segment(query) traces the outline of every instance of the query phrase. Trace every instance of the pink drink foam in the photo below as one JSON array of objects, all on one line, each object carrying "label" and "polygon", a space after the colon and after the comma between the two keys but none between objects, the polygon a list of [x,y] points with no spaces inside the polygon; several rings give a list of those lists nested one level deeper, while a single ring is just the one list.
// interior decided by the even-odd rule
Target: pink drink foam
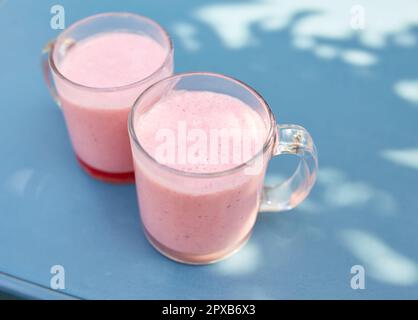
[{"label": "pink drink foam", "polygon": [[76,153],[81,160],[96,169],[113,173],[131,172],[133,167],[127,128],[127,118],[131,107],[140,93],[153,83],[172,73],[172,62],[159,71],[165,62],[167,51],[158,43],[149,37],[137,34],[124,32],[109,32],[87,38],[70,47],[67,53],[58,66],[61,73],[68,79],[74,82],[88,87],[101,88],[118,87],[130,84],[141,80],[150,77],[147,81],[131,87],[112,91],[96,91],[73,85],[55,76],[55,80],[63,109],[72,143]]},{"label": "pink drink foam", "polygon": [[[134,161],[138,195],[142,220],[147,233],[156,246],[170,256],[176,259],[190,262],[203,263],[219,259],[241,244],[249,234],[255,222],[258,210],[262,182],[264,177],[265,159],[256,174],[248,174],[242,169],[219,177],[186,177],[163,170],[139,152],[134,152]],[[260,143],[251,149],[248,160],[259,150],[266,137],[265,124],[256,112],[242,101],[227,95],[217,93],[200,91],[177,91],[166,96],[144,114],[140,115],[136,123],[135,131],[141,145],[151,156],[155,157],[163,141],[157,138],[161,129],[173,131],[178,139],[178,123],[186,123],[187,129],[200,128],[209,137],[212,129],[238,129],[251,135],[253,140]],[[239,164],[233,162],[231,156],[228,163],[199,164],[181,163],[166,163],[166,165],[179,170],[196,173],[214,173],[234,168]],[[233,145],[230,144],[229,154],[232,154]],[[194,143],[189,141],[189,147]]]}]

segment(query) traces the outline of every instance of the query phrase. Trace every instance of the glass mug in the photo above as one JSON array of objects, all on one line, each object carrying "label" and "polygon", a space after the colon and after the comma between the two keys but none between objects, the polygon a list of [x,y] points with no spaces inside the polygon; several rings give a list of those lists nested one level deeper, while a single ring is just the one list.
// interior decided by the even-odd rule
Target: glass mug
[{"label": "glass mug", "polygon": [[[62,32],[57,38],[48,44],[44,50],[43,68],[45,78],[51,93],[62,109],[73,148],[78,162],[91,176],[109,182],[126,183],[135,181],[127,127],[128,114],[132,105],[140,93],[155,82],[172,74],[173,70],[173,45],[168,33],[159,25],[151,19],[130,13],[105,13],[88,17],[75,23]],[[67,56],[79,43],[97,36],[109,34],[116,32],[121,32],[149,37],[160,45],[164,51],[165,58],[160,66],[146,77],[138,77],[135,81],[116,86],[95,86],[83,85],[63,74],[61,67]]]},{"label": "glass mug", "polygon": [[[186,73],[172,76],[158,82],[146,89],[137,99],[130,113],[128,123],[133,157],[140,214],[145,234],[152,245],[162,254],[176,261],[191,264],[205,264],[218,261],[237,251],[249,238],[259,211],[281,211],[293,208],[306,198],[315,182],[318,163],[316,149],[310,134],[302,126],[287,124],[277,124],[274,116],[268,105],[257,92],[242,82],[223,75],[211,73]],[[141,120],[167,95],[194,91],[220,93],[241,101],[251,108],[254,117],[260,117],[266,133],[265,138],[251,158],[226,170],[213,172],[198,172],[169,165],[144,148],[144,135],[138,135],[138,128],[142,125]],[[298,156],[300,161],[296,170],[290,178],[283,183],[270,187],[262,186],[267,166],[271,157],[282,154],[293,154]],[[259,170],[247,171],[259,163]],[[212,115],[202,114],[198,117],[209,117]],[[165,115],[159,126],[164,126]]]}]

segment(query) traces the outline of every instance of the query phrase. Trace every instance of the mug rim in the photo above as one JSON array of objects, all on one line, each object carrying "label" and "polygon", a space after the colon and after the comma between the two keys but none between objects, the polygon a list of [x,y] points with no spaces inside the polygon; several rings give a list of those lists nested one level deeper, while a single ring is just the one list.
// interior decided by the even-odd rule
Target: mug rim
[{"label": "mug rim", "polygon": [[[144,154],[149,159],[158,166],[169,172],[179,175],[188,177],[209,178],[224,176],[236,172],[245,167],[252,162],[258,157],[264,155],[266,152],[276,140],[276,122],[275,117],[269,105],[263,97],[253,88],[242,81],[230,76],[212,72],[186,72],[182,73],[178,73],[162,79],[154,83],[142,92],[135,101],[128,115],[128,130],[135,147]],[[134,114],[139,104],[146,94],[155,87],[166,81],[171,81],[179,78],[192,77],[195,76],[208,76],[227,80],[233,82],[253,94],[261,103],[268,115],[270,121],[269,124],[268,133],[262,146],[250,159],[239,164],[231,168],[224,170],[212,172],[193,172],[181,170],[174,168],[159,162],[143,148],[138,139],[134,127]]]},{"label": "mug rim", "polygon": [[[116,91],[128,89],[138,86],[148,81],[165,68],[173,55],[174,48],[172,39],[167,31],[158,23],[152,19],[138,14],[127,12],[106,12],[89,16],[82,19],[78,20],[72,24],[62,32],[53,40],[51,42],[51,49],[49,52],[48,61],[51,68],[57,76],[73,85],[77,87],[94,91],[106,92],[109,91]],[[63,75],[57,66],[53,58],[56,47],[55,45],[58,40],[65,36],[65,34],[83,24],[92,20],[100,18],[106,18],[112,16],[125,17],[131,17],[143,21],[156,27],[163,36],[168,45],[168,46],[165,58],[162,64],[153,72],[146,77],[124,85],[107,87],[95,87],[82,84],[83,83],[76,82]]]}]

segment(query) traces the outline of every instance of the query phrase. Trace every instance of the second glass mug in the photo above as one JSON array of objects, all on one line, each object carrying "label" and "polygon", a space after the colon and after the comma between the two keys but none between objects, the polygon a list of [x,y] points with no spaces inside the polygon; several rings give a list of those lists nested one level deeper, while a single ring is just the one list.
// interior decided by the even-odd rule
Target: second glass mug
[{"label": "second glass mug", "polygon": [[[172,74],[173,70],[173,49],[172,42],[168,34],[159,24],[148,18],[136,14],[111,12],[94,15],[78,21],[67,28],[53,41],[49,43],[44,50],[43,71],[52,96],[61,107],[64,115],[74,151],[79,164],[93,177],[109,182],[123,183],[134,181],[134,175],[127,126],[128,114],[133,103],[141,92],[155,82]],[[85,85],[77,82],[62,73],[61,65],[71,50],[79,43],[99,35],[114,32],[120,32],[145,36],[153,40],[161,46],[164,51],[165,58],[162,64],[150,75],[122,85],[103,87]],[[117,70],[123,73],[125,70]]]},{"label": "second glass mug", "polygon": [[[274,115],[266,102],[256,91],[240,81],[223,75],[211,73],[186,73],[172,76],[153,84],[139,96],[130,112],[128,123],[134,166],[140,214],[145,234],[152,245],[162,254],[176,261],[191,264],[205,264],[218,261],[237,251],[249,239],[259,211],[281,211],[293,208],[304,200],[315,183],[318,163],[316,149],[310,134],[301,126],[289,124],[277,124]],[[251,159],[226,170],[218,172],[192,172],[172,167],[157,160],[155,156],[146,151],[136,131],[142,117],[148,112],[164,97],[172,92],[200,91],[220,93],[240,100],[253,109],[263,121],[267,134],[264,142]],[[263,186],[264,177],[270,158],[282,154],[291,154],[299,156],[299,165],[291,177],[281,184],[270,187]],[[256,162],[261,163],[261,169],[249,175],[245,172]]]}]

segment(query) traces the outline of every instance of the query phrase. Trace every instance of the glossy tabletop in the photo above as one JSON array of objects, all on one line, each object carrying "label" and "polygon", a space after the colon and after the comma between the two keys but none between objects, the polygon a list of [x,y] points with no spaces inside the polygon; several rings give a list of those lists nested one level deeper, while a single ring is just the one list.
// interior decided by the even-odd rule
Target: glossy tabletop
[{"label": "glossy tabletop", "polygon": [[[386,298],[418,298],[418,2],[410,0],[383,3],[357,1],[362,7],[352,7],[352,1],[207,0],[103,1],[62,0],[58,1],[0,0],[0,271],[0,291],[24,297],[105,299],[120,298],[159,299],[193,298],[250,299],[341,298],[345,299]],[[295,210],[283,213],[260,214],[250,242],[233,257],[217,264],[197,267],[178,264],[163,257],[148,244],[141,229],[134,185],[112,185],[93,180],[79,168],[72,151],[61,112],[53,102],[44,83],[40,66],[41,50],[47,41],[57,36],[60,31],[50,28],[51,8],[55,3],[64,6],[66,26],[79,19],[99,12],[128,11],[151,17],[165,27],[174,38],[176,71],[209,71],[223,73],[240,79],[257,89],[270,104],[280,123],[296,123],[308,128],[316,143],[319,153],[320,169],[317,183],[307,201]],[[268,174],[269,181],[287,175],[294,165],[292,157],[272,161]],[[65,290],[50,291],[51,266],[62,265],[65,271]],[[352,266],[361,266],[365,272],[365,289],[352,289]],[[364,13],[365,24],[355,18]]]}]

